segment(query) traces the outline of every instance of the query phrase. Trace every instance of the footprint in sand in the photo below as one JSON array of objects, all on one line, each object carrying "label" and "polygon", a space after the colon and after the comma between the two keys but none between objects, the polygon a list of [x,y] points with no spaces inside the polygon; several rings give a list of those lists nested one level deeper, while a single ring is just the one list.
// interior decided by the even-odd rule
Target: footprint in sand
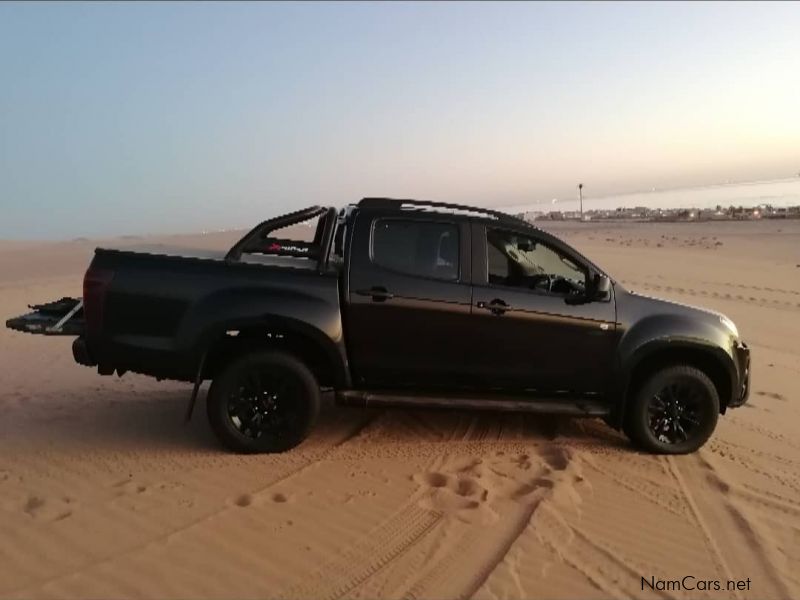
[{"label": "footprint in sand", "polygon": [[514,492],[512,497],[516,499],[523,498],[542,488],[547,489],[552,489],[555,484],[552,480],[545,477],[540,477],[528,484],[524,484]]},{"label": "footprint in sand", "polygon": [[526,454],[522,454],[514,461],[519,469],[524,470],[529,470],[532,466],[532,462],[531,464],[530,457]]},{"label": "footprint in sand", "polygon": [[[550,493],[572,462],[570,453],[557,446],[546,446],[537,450],[537,454],[533,456],[526,454],[507,455],[498,451],[489,459],[459,459],[439,470],[415,474],[412,479],[420,486],[421,496],[419,503],[423,508],[434,510],[468,523],[486,525],[496,522],[509,502],[527,506],[538,503],[544,493]],[[577,473],[569,485],[583,482],[583,478]]]},{"label": "footprint in sand", "polygon": [[30,494],[22,508],[23,512],[33,519],[47,521],[59,521],[67,518],[72,515],[72,509],[68,507],[75,501],[68,495],[58,499],[47,499],[44,497]]},{"label": "footprint in sand", "polygon": [[556,446],[546,446],[540,450],[539,454],[544,461],[554,470],[559,471],[565,470],[569,464],[571,458],[569,453],[566,449]]},{"label": "footprint in sand", "polygon": [[147,486],[132,479],[130,478],[118,481],[111,486],[120,490],[118,495],[133,494],[142,494],[148,490]]},{"label": "footprint in sand", "polygon": [[[419,485],[430,493],[424,495],[419,504],[424,508],[440,511],[445,514],[454,516],[468,522],[481,521],[486,523],[496,521],[496,515],[482,504],[487,499],[489,491],[480,484],[477,480],[470,476],[459,474],[447,474],[439,472],[428,472],[414,478]],[[482,508],[482,514],[476,515],[470,513]]]},{"label": "footprint in sand", "polygon": [[448,476],[441,473],[435,472],[424,473],[421,478],[424,483],[433,488],[438,488],[445,487],[448,483]]},{"label": "footprint in sand", "polygon": [[[244,508],[248,507],[257,503],[258,499],[258,496],[250,493],[243,493],[230,500],[229,499],[229,504],[239,507]],[[293,496],[287,495],[283,493],[277,492],[268,497],[270,501],[277,504],[281,504],[293,501]]]},{"label": "footprint in sand", "polygon": [[244,493],[238,496],[232,503],[237,506],[242,508],[250,506],[253,502],[253,498],[251,494]]},{"label": "footprint in sand", "polygon": [[756,393],[757,395],[783,401],[787,401],[786,397],[779,393],[763,391],[757,391]]},{"label": "footprint in sand", "polygon": [[45,501],[43,498],[36,496],[29,496],[24,507],[24,512],[32,516],[36,516],[39,512],[45,505]]}]

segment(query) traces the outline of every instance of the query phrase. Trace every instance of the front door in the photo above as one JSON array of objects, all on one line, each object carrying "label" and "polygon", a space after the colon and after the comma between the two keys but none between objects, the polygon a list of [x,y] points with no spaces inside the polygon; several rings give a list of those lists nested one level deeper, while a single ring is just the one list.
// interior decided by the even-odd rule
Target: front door
[{"label": "front door", "polygon": [[474,352],[472,362],[482,387],[584,394],[605,392],[613,364],[613,352],[615,341],[615,313],[613,296],[605,301],[574,303],[584,292],[591,269],[566,247],[547,237],[528,230],[514,230],[474,224],[473,285]]},{"label": "front door", "polygon": [[462,383],[467,373],[467,346],[464,342],[468,330],[471,305],[470,268],[470,223],[451,220],[445,215],[382,216],[362,211],[356,218],[352,241],[346,321],[347,342],[355,380],[359,385],[374,388],[420,387],[427,388],[451,388]]}]

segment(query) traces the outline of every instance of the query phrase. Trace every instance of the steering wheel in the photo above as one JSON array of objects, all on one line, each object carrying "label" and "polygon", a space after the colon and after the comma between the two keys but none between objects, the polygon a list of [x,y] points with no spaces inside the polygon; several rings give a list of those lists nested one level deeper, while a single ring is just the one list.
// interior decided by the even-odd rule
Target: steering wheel
[{"label": "steering wheel", "polygon": [[568,279],[562,276],[556,275],[551,278],[550,289],[550,293],[555,293],[569,295],[575,291],[573,286]]},{"label": "steering wheel", "polygon": [[551,293],[562,294],[569,296],[577,295],[582,293],[582,291],[578,285],[567,277],[556,275],[551,278],[550,291]]},{"label": "steering wheel", "polygon": [[553,279],[550,275],[546,274],[536,274],[531,276],[530,289],[539,289],[550,293],[552,288],[553,283]]}]

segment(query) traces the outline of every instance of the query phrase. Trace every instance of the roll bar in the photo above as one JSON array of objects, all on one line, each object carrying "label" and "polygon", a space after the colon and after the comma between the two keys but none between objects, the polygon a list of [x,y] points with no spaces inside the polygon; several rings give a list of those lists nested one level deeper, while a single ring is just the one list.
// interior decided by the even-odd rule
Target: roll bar
[{"label": "roll bar", "polygon": [[[328,265],[328,252],[336,223],[337,211],[334,207],[314,206],[290,213],[264,221],[245,234],[228,252],[225,257],[226,261],[239,262],[244,253],[257,253],[276,256],[290,256],[317,260],[319,272],[324,272]],[[307,221],[320,216],[312,243],[308,242],[268,237],[272,231]]]}]

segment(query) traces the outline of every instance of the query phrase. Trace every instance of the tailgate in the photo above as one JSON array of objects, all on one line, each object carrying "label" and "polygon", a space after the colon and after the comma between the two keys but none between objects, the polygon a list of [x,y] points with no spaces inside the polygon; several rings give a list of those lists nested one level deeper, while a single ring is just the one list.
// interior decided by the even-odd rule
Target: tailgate
[{"label": "tailgate", "polygon": [[6,327],[14,330],[33,334],[79,336],[84,334],[85,325],[83,311],[83,303],[82,299],[64,297],[58,300],[43,304],[29,306],[32,312],[6,320]]}]

